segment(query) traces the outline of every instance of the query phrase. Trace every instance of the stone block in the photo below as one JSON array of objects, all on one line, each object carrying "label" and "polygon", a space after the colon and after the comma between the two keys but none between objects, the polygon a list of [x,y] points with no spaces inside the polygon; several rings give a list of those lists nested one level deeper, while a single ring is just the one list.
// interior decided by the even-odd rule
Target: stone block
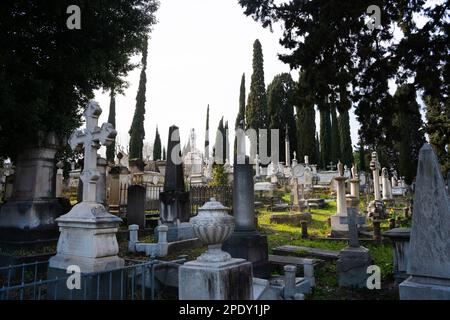
[{"label": "stone block", "polygon": [[339,259],[337,262],[338,282],[340,287],[366,287],[367,283],[367,279],[369,275],[367,272],[367,268],[373,263],[369,253],[369,249],[362,247],[348,247],[342,250],[341,250]]},{"label": "stone block", "polygon": [[228,261],[215,263],[194,261],[188,262],[179,268],[179,300],[249,300],[253,298],[252,285],[253,281],[252,264],[242,259],[232,259]]}]

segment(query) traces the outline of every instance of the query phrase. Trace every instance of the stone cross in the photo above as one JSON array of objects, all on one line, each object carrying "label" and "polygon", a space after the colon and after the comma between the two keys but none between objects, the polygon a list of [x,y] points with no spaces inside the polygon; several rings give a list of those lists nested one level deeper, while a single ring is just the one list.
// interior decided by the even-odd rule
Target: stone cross
[{"label": "stone cross", "polygon": [[83,182],[83,202],[96,202],[96,184],[100,177],[100,173],[97,167],[97,151],[102,145],[107,146],[113,142],[117,134],[117,133],[113,126],[108,123],[104,123],[101,128],[98,125],[98,119],[102,111],[98,103],[94,101],[90,101],[87,106],[83,116],[86,118],[86,129],[74,131],[69,140],[69,144],[73,150],[80,150],[84,147],[84,168],[80,177]]},{"label": "stone cross", "polygon": [[326,167],[331,171],[334,171],[336,167],[333,162],[329,162],[331,163]]}]

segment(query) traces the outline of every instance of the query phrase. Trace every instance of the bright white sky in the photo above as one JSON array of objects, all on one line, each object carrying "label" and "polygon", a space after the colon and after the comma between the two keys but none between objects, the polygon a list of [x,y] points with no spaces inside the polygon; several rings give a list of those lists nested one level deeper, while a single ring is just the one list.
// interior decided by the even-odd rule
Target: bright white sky
[{"label": "bright white sky", "polygon": [[[266,87],[275,75],[284,72],[290,72],[290,68],[279,60],[277,54],[285,51],[279,43],[282,29],[277,29],[272,33],[250,18],[245,16],[237,1],[185,0],[163,0],[156,14],[158,21],[151,35],[148,58],[145,127],[146,135],[146,142],[153,144],[156,125],[159,129],[163,145],[167,144],[168,128],[172,125],[180,126],[181,142],[183,146],[188,140],[190,129],[194,127],[197,134],[197,147],[203,152],[206,115],[206,106],[210,104],[210,141],[213,143],[218,122],[223,115],[229,122],[230,128],[234,128],[234,123],[238,110],[240,80],[244,71],[246,75],[247,96],[249,91],[252,68],[252,59],[253,43],[258,37],[263,47]],[[117,142],[123,146],[128,145],[129,137],[128,131],[133,117],[140,70],[136,69],[128,75],[127,80],[130,84],[124,95],[116,97],[116,128],[118,132]],[[109,105],[109,93],[98,91],[96,98],[103,110],[99,123],[107,121]],[[353,144],[357,143],[359,125],[351,111],[351,127]],[[298,70],[291,72],[294,79],[298,80]],[[316,115],[317,131],[319,127],[319,117]],[[132,61],[139,61],[141,57],[135,57]]]}]

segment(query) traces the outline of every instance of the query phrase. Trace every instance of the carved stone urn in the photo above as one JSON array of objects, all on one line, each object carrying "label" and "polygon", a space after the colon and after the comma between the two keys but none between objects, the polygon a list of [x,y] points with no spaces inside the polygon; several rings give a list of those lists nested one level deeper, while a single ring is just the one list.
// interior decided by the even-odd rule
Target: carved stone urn
[{"label": "carved stone urn", "polygon": [[231,256],[226,252],[222,251],[221,247],[223,242],[229,237],[234,230],[235,225],[234,218],[228,214],[230,209],[224,206],[214,198],[211,198],[209,202],[205,203],[204,206],[198,209],[198,215],[195,217],[190,219],[190,223],[192,224],[195,236],[199,238],[204,244],[208,245],[208,250],[199,257],[198,256],[197,261],[204,262],[222,262],[230,260]]}]

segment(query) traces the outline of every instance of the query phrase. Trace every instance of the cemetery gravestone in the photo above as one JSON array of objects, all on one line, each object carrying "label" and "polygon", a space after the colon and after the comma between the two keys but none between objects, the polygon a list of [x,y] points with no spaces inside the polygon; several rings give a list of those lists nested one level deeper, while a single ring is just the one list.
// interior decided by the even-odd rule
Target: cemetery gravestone
[{"label": "cemetery gravestone", "polygon": [[138,225],[140,229],[145,229],[145,207],[146,187],[139,185],[131,185],[128,189],[127,214],[127,225]]},{"label": "cemetery gravestone", "polygon": [[230,253],[233,258],[242,258],[252,262],[254,276],[260,278],[269,278],[268,248],[267,237],[262,235],[257,231],[255,223],[254,193],[253,174],[253,168],[246,156],[244,164],[239,164],[235,161],[233,187],[233,214],[236,226],[234,231],[230,237],[225,241],[222,247],[224,251]]},{"label": "cemetery gravestone", "polygon": [[[189,192],[185,192],[184,173],[181,158],[179,130],[176,126],[169,127],[168,147],[167,152],[168,158],[165,173],[165,179],[164,190],[160,195],[160,216],[159,225],[165,225],[169,228],[167,237],[168,242],[190,239],[194,238],[192,227],[189,222],[190,217],[189,198]],[[159,233],[156,227],[155,236],[157,238]]]},{"label": "cemetery gravestone", "polygon": [[[110,214],[102,204],[96,202],[96,185],[100,174],[97,165],[97,151],[101,145],[108,145],[113,142],[117,133],[111,124],[104,123],[100,129],[97,124],[102,110],[95,101],[90,101],[84,113],[86,120],[86,129],[74,132],[68,141],[73,150],[84,148],[84,167],[81,177],[83,181],[83,201],[74,206],[69,213],[58,218],[57,222],[61,233],[58,241],[57,254],[49,260],[48,278],[62,277],[67,275],[66,271],[68,267],[74,265],[79,266],[82,274],[104,271],[123,267],[125,261],[117,256],[119,251],[116,235],[121,219]],[[63,288],[58,288],[58,297],[62,299],[69,298],[73,292]],[[103,292],[100,298],[104,298],[107,293]],[[112,283],[117,283],[116,275]],[[85,285],[94,286],[93,282]],[[108,288],[107,284],[101,287]]]},{"label": "cemetery gravestone", "polygon": [[367,272],[367,268],[372,264],[372,260],[370,256],[369,251],[367,248],[360,246],[358,236],[357,215],[357,211],[353,208],[349,208],[347,218],[348,224],[349,246],[341,250],[337,263],[337,267],[339,286],[344,287],[366,287],[366,283],[368,275]]},{"label": "cemetery gravestone", "polygon": [[399,286],[401,300],[450,300],[450,201],[445,191],[444,181],[440,171],[440,166],[437,158],[430,144],[426,144],[420,149],[416,183],[413,219],[410,240],[407,273],[411,276]]}]

